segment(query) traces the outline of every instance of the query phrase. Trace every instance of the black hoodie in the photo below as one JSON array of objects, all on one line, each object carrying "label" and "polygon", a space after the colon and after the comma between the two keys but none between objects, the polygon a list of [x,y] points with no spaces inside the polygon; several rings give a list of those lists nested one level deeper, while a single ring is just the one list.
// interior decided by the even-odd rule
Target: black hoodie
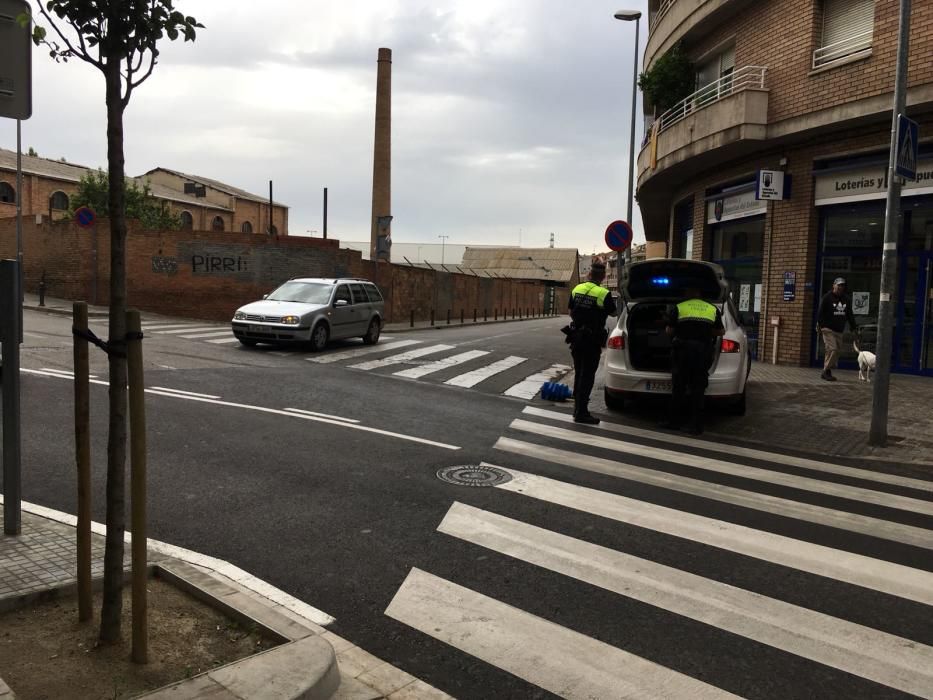
[{"label": "black hoodie", "polygon": [[843,293],[840,297],[831,291],[822,297],[819,307],[817,323],[819,328],[828,328],[836,332],[844,332],[847,321],[853,332],[856,328],[856,323],[849,298]]}]

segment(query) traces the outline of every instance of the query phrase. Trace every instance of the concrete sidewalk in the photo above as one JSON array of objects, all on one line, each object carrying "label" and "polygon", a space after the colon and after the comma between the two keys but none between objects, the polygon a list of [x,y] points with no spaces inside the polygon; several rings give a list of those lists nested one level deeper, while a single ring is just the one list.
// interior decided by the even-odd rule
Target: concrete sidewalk
[{"label": "concrete sidewalk", "polygon": [[[240,622],[262,626],[282,643],[272,649],[142,696],[161,699],[230,698],[261,697],[268,700],[307,698],[311,700],[444,699],[450,697],[330,632],[323,626],[332,618],[225,562],[150,540],[148,566],[160,577]],[[42,599],[73,594],[76,587],[76,537],[73,516],[24,503],[21,536],[0,535],[0,613],[23,606]],[[94,524],[92,538],[92,576],[96,582],[102,577],[104,542],[102,525]],[[14,700],[16,688],[8,688],[0,677],[0,700]],[[127,545],[124,564],[129,569],[130,549]]]}]

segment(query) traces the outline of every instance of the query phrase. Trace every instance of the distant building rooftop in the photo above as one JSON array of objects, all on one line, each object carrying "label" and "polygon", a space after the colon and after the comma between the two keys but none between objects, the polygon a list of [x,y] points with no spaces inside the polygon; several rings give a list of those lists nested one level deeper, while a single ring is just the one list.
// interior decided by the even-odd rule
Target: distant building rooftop
[{"label": "distant building rooftop", "polygon": [[542,280],[566,283],[571,281],[578,272],[578,252],[576,248],[533,248],[499,247],[493,248],[467,247],[461,265],[477,272],[486,272],[492,275],[518,279]]}]

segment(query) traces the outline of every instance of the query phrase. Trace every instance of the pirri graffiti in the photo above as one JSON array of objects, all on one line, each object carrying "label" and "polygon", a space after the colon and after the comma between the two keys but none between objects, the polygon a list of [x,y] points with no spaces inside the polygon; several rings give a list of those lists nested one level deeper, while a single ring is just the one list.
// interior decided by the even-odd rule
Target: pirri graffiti
[{"label": "pirri graffiti", "polygon": [[245,273],[249,272],[249,256],[225,256],[203,255],[191,255],[192,272],[195,274],[240,273]]}]

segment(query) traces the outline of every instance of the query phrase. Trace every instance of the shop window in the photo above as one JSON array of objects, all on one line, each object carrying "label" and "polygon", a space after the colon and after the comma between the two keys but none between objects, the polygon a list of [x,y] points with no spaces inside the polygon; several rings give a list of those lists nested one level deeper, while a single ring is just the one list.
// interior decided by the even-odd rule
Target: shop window
[{"label": "shop window", "polygon": [[214,231],[224,231],[225,226],[222,216],[215,216],[212,221],[211,230]]},{"label": "shop window", "polygon": [[249,221],[245,221],[241,226],[241,232],[246,233],[252,233],[253,229],[252,225]]},{"label": "shop window", "polygon": [[813,56],[813,69],[818,68],[851,58],[871,53],[874,18],[874,0],[823,0],[823,21],[821,41]]},{"label": "shop window", "polygon": [[906,223],[907,248],[912,250],[933,252],[933,202],[926,198],[920,199],[912,197],[902,199],[902,209]]},{"label": "shop window", "polygon": [[823,251],[828,255],[835,249],[840,251],[863,250],[875,253],[883,247],[885,214],[883,201],[834,206],[826,209],[824,219]]},{"label": "shop window", "polygon": [[8,182],[0,182],[0,203],[6,203],[15,204],[16,200],[16,193],[14,188]]},{"label": "shop window", "polygon": [[180,215],[181,225],[182,230],[192,230],[194,225],[193,218],[192,214],[187,210],[183,210]]},{"label": "shop window", "polygon": [[49,205],[51,210],[66,211],[69,209],[69,199],[68,195],[61,191],[56,191],[50,196]]},{"label": "shop window", "polygon": [[757,353],[757,344],[762,295],[762,266],[765,216],[753,216],[720,223],[712,227],[712,239],[711,260],[723,268],[725,278],[729,285],[731,295],[739,313],[739,320],[748,335],[750,348],[754,358]]}]

